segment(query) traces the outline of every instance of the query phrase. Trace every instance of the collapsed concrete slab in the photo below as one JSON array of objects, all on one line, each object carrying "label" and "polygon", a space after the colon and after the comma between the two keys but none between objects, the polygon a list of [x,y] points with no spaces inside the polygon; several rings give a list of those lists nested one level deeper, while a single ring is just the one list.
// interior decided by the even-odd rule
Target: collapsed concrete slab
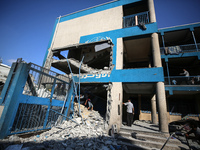
[{"label": "collapsed concrete slab", "polygon": [[[77,74],[79,71],[80,64],[83,63],[80,69],[82,73],[95,73],[99,71],[100,69],[103,70],[106,68],[108,68],[104,70],[111,70],[112,58],[112,49],[113,45],[111,41],[109,40],[105,40],[101,41],[88,43],[83,43],[71,45],[64,47],[56,48],[52,49],[53,55],[54,58],[51,58],[51,66],[52,66],[66,73],[70,73],[70,68],[69,70],[68,61],[70,65],[73,73]],[[65,56],[64,57],[62,53],[63,51],[65,52]]]}]

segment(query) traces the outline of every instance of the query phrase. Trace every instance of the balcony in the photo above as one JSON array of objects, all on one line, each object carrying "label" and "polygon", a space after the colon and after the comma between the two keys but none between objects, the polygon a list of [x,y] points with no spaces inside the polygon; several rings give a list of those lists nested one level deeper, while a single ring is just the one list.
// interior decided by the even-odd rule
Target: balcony
[{"label": "balcony", "polygon": [[197,45],[193,44],[184,45],[180,45],[167,47],[162,47],[160,48],[161,54],[162,55],[169,55],[167,54],[173,55],[177,55],[181,53],[185,53],[196,52],[200,51],[200,43],[197,43]]},{"label": "balcony", "polygon": [[187,77],[183,76],[173,76],[165,77],[165,85],[171,85],[175,86],[178,85],[176,86],[185,85],[189,85],[194,86],[199,85],[200,87],[200,75],[196,76],[191,76]]},{"label": "balcony", "polygon": [[140,13],[139,13],[123,17],[123,28],[131,27],[136,26],[142,23],[145,24],[151,23],[150,22],[149,15],[149,11],[144,12]]}]

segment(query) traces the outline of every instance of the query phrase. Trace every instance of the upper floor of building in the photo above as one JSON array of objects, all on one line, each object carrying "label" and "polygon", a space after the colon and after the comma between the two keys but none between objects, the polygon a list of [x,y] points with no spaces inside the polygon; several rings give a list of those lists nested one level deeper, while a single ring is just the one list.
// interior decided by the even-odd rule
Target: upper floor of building
[{"label": "upper floor of building", "polygon": [[[67,68],[67,61],[59,61],[65,58],[73,58],[68,62],[71,63],[75,73],[78,73],[79,65],[83,58],[83,64],[87,64],[84,69],[81,70],[82,73],[97,73],[105,68],[114,69],[114,71],[121,70],[117,72],[118,77],[123,74],[134,74],[141,71],[140,77],[136,77],[128,78],[132,81],[145,82],[147,77],[144,73],[149,71],[152,75],[148,77],[149,82],[164,81],[162,69],[154,68],[152,52],[152,33],[158,33],[161,52],[161,58],[166,61],[168,57],[189,56],[189,53],[184,53],[183,56],[180,52],[186,52],[186,49],[190,47],[190,55],[193,54],[198,56],[199,30],[199,23],[195,24],[181,26],[162,29],[157,29],[153,0],[116,0],[107,3],[83,10],[64,16],[57,18],[52,37],[49,46],[50,50],[53,51],[52,57],[55,58],[52,64],[53,67],[58,68],[68,74],[70,70],[65,68]],[[164,63],[164,76],[167,76],[167,69]],[[104,45],[103,50],[100,49],[96,50],[96,46],[100,46]],[[179,53],[179,54],[173,55],[175,51]],[[110,72],[105,69],[104,73]],[[178,46],[180,48],[176,51],[175,50]],[[158,80],[149,80],[157,78]],[[132,69],[141,69],[139,70],[134,70]]]},{"label": "upper floor of building", "polygon": [[[99,33],[112,32],[111,35],[107,35],[107,37],[111,38],[115,36],[113,32],[118,33],[118,37],[123,36],[130,36],[134,34],[137,35],[143,34],[150,33],[157,31],[157,27],[155,17],[155,13],[154,9],[153,0],[115,0],[110,2],[83,10],[63,16],[59,17],[56,21],[52,38],[53,41],[53,45],[48,45],[54,48],[63,47],[68,45],[80,43],[84,43],[88,41],[83,40],[80,38],[90,35],[98,34]],[[119,35],[122,29],[127,29],[133,26],[132,33],[128,34],[129,30],[122,30],[127,32],[127,35]],[[101,38],[98,39],[101,40],[106,37]],[[54,35],[54,41],[53,39]]]}]

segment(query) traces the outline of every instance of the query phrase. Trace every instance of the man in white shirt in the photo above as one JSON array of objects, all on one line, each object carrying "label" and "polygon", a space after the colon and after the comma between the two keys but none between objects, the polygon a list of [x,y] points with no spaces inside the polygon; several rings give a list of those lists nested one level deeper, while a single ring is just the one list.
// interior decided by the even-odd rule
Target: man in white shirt
[{"label": "man in white shirt", "polygon": [[133,122],[134,108],[133,103],[132,105],[131,100],[127,100],[129,101],[125,103],[123,103],[126,107],[127,105],[127,125],[130,126],[131,126]]},{"label": "man in white shirt", "polygon": [[183,73],[180,73],[180,75],[184,75],[185,76],[185,80],[186,84],[189,84],[189,81],[190,77],[188,76],[190,76],[188,71],[185,69],[183,69]]}]

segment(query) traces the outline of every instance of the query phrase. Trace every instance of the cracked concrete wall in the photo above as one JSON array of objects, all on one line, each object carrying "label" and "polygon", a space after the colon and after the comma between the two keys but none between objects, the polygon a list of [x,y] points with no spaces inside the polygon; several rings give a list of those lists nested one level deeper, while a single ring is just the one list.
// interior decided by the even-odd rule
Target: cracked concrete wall
[{"label": "cracked concrete wall", "polygon": [[120,7],[116,7],[102,11],[94,13],[80,17],[63,22],[59,23],[59,26],[53,47],[60,47],[73,44],[79,43],[81,35],[82,36],[89,35],[91,34],[103,32],[113,30],[122,28],[122,23],[123,11],[122,6],[118,6]]},{"label": "cracked concrete wall", "polygon": [[123,92],[122,83],[120,82],[113,82],[112,84],[110,83],[108,88],[107,99],[107,105],[106,120],[109,126],[108,125],[108,129],[110,129],[114,123],[115,124],[116,124],[119,132],[122,122],[122,102]]}]

